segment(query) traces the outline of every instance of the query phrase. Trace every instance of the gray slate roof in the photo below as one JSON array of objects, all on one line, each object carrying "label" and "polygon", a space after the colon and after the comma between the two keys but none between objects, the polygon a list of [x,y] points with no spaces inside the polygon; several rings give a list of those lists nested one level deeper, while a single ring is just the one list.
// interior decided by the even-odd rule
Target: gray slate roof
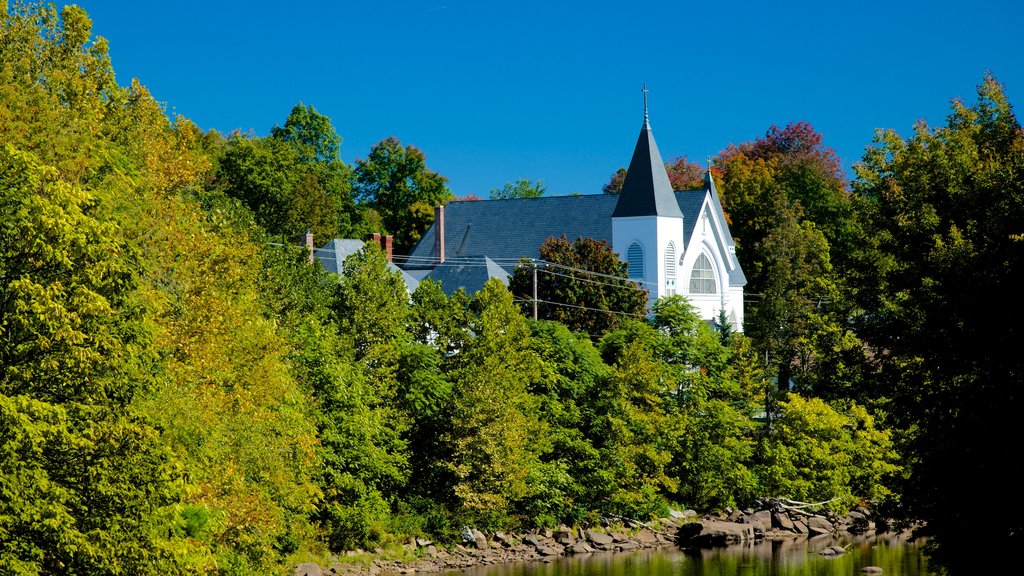
[{"label": "gray slate roof", "polygon": [[437,281],[446,295],[450,296],[460,288],[464,289],[468,294],[472,295],[479,291],[490,278],[499,278],[507,287],[511,273],[486,256],[461,257],[457,260],[449,260],[437,266],[427,274],[425,278]]},{"label": "gray slate roof", "polygon": [[[539,258],[539,247],[551,236],[560,237],[563,233],[571,242],[583,236],[612,243],[611,219],[619,197],[614,195],[555,196],[530,199],[455,201],[445,205],[445,253],[447,262],[454,264],[465,258],[478,258],[484,255],[508,272],[512,271],[520,258]],[[438,264],[434,250],[435,226],[431,226],[405,260],[395,257],[405,270],[417,275],[416,270],[430,269]],[[684,222],[684,238],[689,241],[708,190],[675,191],[673,195]],[[729,285],[742,287],[747,281],[737,266],[730,275]],[[726,246],[735,246],[730,236],[726,240]],[[719,206],[719,217],[726,222]]]},{"label": "gray slate roof", "polygon": [[[559,237],[564,233],[569,240],[576,240],[578,236],[611,241],[611,214],[617,200],[616,196],[602,194],[577,196],[555,196],[527,199],[460,201],[450,202],[444,206],[446,259],[485,255],[500,265],[509,269],[522,257],[538,258],[540,246],[551,236]],[[430,268],[437,264],[434,247],[436,227],[431,225],[405,262],[400,262],[405,269]]]}]

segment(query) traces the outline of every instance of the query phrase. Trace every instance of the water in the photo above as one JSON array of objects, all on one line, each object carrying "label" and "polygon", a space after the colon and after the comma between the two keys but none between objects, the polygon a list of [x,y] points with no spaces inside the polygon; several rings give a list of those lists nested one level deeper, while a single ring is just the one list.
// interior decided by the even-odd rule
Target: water
[{"label": "water", "polygon": [[[861,576],[865,567],[872,566],[882,568],[882,576],[930,576],[921,543],[908,541],[905,535],[885,534],[870,537],[834,538],[828,536],[780,541],[764,541],[753,544],[704,549],[697,551],[682,551],[672,547],[634,552],[604,553],[561,558],[551,563],[534,562],[480,567],[453,573],[465,576]],[[848,552],[840,556],[829,558],[817,552],[831,545],[844,546]]]}]

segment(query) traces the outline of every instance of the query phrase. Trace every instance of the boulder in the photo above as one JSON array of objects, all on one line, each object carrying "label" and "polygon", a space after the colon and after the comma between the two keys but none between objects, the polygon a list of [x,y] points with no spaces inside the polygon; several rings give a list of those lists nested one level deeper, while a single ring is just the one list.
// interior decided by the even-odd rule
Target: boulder
[{"label": "boulder", "polygon": [[489,548],[488,542],[486,537],[483,533],[476,529],[472,529],[471,532],[472,532],[473,542],[477,549],[484,550]]},{"label": "boulder", "polygon": [[573,544],[575,541],[572,529],[563,526],[553,532],[552,538],[560,544],[564,546]]},{"label": "boulder", "polygon": [[750,523],[755,526],[755,532],[758,526],[762,528],[762,533],[772,527],[772,513],[768,510],[759,510],[749,516]]},{"label": "boulder", "polygon": [[819,516],[810,516],[807,520],[807,524],[808,530],[811,535],[830,534],[834,532],[834,526],[825,517]]},{"label": "boulder", "polygon": [[608,534],[591,530],[586,530],[586,537],[589,542],[599,548],[612,545],[614,542],[614,538]]},{"label": "boulder", "polygon": [[845,554],[846,550],[842,547],[833,545],[825,548],[819,551],[818,554],[823,556],[832,557],[840,556]]},{"label": "boulder", "polygon": [[750,524],[743,524],[731,522],[709,520],[700,522],[691,522],[680,527],[677,533],[677,542],[682,546],[717,546],[751,541],[755,539],[753,528]]},{"label": "boulder", "polygon": [[773,527],[788,531],[795,531],[794,523],[787,513],[783,512],[776,512],[771,515]]}]

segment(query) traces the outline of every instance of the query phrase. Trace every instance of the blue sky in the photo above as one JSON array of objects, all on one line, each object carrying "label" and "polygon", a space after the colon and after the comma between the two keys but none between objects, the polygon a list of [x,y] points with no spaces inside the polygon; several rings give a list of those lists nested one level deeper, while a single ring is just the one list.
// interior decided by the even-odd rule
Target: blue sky
[{"label": "blue sky", "polygon": [[943,124],[955,96],[971,101],[986,70],[1003,82],[1014,105],[1024,93],[1024,3],[1019,0],[976,0],[972,2],[704,2],[473,2],[460,0],[339,2],[187,1],[161,3],[84,0],[79,3],[94,20],[94,34],[108,38],[114,68],[123,86],[136,76],[171,113],[188,117],[203,129],[251,131],[264,136],[300,101],[328,116],[343,139],[341,154],[348,163],[366,155],[374,143],[392,135],[425,151],[428,166],[447,177],[454,194],[487,197],[489,190],[518,178],[542,179],[550,194],[597,193],[615,169],[627,165],[642,119],[642,83],[648,84],[651,124],[664,159],[684,155],[700,161],[729,145],[761,137],[770,126],[809,121],[849,168],[870,144],[875,128],[892,128],[906,137],[917,119]]}]

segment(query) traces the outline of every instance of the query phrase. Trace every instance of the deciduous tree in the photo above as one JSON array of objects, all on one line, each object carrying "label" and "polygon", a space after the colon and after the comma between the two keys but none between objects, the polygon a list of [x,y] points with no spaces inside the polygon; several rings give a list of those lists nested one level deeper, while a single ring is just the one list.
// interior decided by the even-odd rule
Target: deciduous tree
[{"label": "deciduous tree", "polygon": [[403,147],[397,138],[389,137],[373,146],[367,158],[356,160],[355,174],[356,182],[355,191],[357,200],[364,206],[372,208],[378,212],[388,232],[394,236],[395,250],[404,253],[413,247],[433,221],[434,207],[455,199],[447,187],[447,179],[426,167],[425,153],[411,145]]},{"label": "deciduous tree", "polygon": [[[581,237],[571,243],[564,235],[560,238],[550,237],[540,248],[540,262],[536,270],[537,317],[561,322],[573,330],[585,332],[596,339],[627,317],[643,317],[647,304],[647,292],[628,278],[627,265],[622,262],[606,242]],[[510,281],[509,287],[519,300],[524,313],[533,314],[534,263],[522,262],[516,269]]]},{"label": "deciduous tree", "polygon": [[[910,137],[902,138],[893,130],[880,131],[856,168],[855,190],[862,200],[868,235],[861,261],[866,270],[858,294],[865,311],[859,332],[870,343],[879,369],[875,382],[894,402],[890,411],[906,432],[912,472],[901,493],[909,515],[925,521],[954,573],[976,570],[973,560],[958,552],[980,546],[1014,546],[1024,533],[1021,519],[1012,515],[994,518],[984,537],[967,529],[961,508],[947,505],[965,495],[1013,493],[1013,479],[1023,474],[1020,443],[993,440],[1014,437],[1022,408],[1019,385],[1024,366],[1019,344],[1024,309],[1017,304],[1024,276],[1021,224],[1024,219],[1024,133],[1000,82],[986,75],[972,104],[954,100],[945,124],[935,127],[919,121]],[[972,471],[966,475],[949,475],[952,469]]]},{"label": "deciduous tree", "polygon": [[534,181],[526,179],[520,179],[514,182],[508,182],[500,188],[490,189],[490,199],[506,199],[529,198],[537,198],[543,196],[547,189],[540,180]]}]

